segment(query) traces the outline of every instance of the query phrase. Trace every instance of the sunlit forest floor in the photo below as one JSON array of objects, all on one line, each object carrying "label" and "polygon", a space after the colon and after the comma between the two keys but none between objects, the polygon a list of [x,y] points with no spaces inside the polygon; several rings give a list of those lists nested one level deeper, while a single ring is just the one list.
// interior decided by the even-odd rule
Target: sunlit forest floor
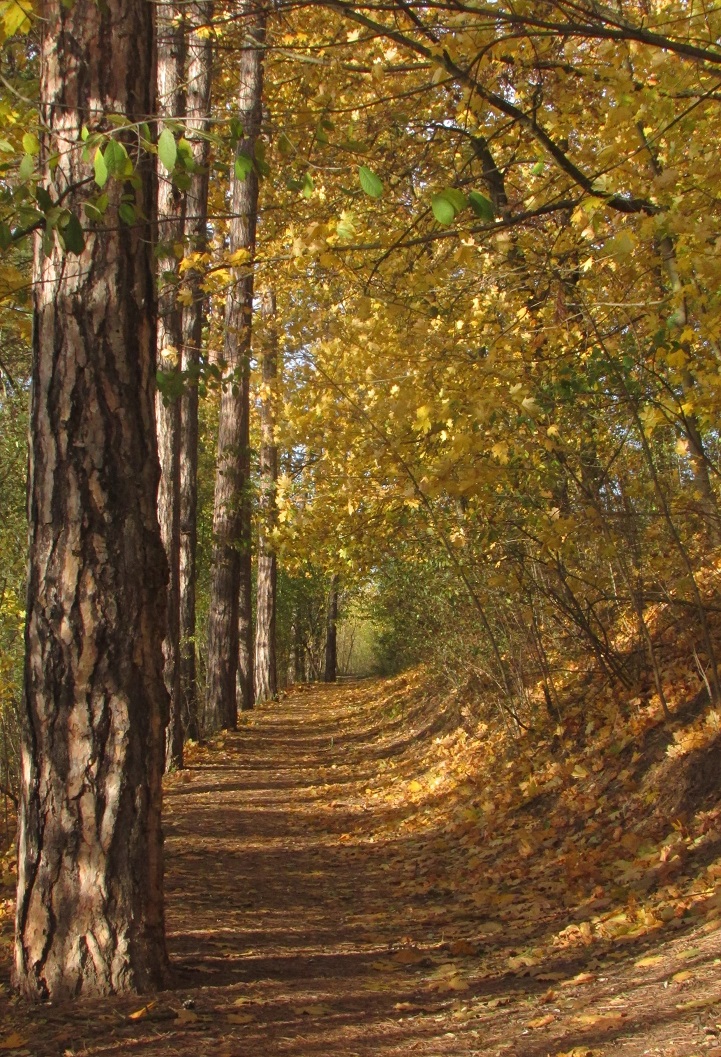
[{"label": "sunlit forest floor", "polygon": [[173,976],[168,990],[147,1001],[130,998],[79,1002],[66,1008],[28,1007],[10,996],[10,916],[3,920],[0,1050],[37,1057],[110,1057],[123,1054],[240,1057],[288,1054],[297,1057],[516,1055],[520,1057],[623,1055],[721,1056],[721,751],[713,715],[705,717],[702,701],[686,701],[682,735],[636,702],[621,714],[611,698],[581,701],[556,726],[515,739],[495,733],[462,697],[434,690],[421,671],[391,680],[298,689],[253,713],[237,732],[189,751],[188,768],[167,781],[167,925]]}]

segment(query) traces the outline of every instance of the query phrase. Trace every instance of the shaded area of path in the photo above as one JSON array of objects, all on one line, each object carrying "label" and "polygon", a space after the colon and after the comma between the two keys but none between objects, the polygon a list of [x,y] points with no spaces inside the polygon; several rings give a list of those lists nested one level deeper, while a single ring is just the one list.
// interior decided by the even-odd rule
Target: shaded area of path
[{"label": "shaded area of path", "polygon": [[[509,1055],[543,1057],[549,1054],[687,1055],[714,1052],[716,1019],[721,1021],[718,931],[679,927],[660,956],[643,957],[651,948],[646,940],[632,941],[603,961],[597,948],[563,949],[529,970],[515,957],[573,920],[572,907],[547,897],[542,914],[512,935],[505,930],[522,878],[509,884],[496,914],[482,904],[483,876],[464,888],[455,876],[455,848],[433,819],[431,799],[421,808],[371,794],[412,773],[413,761],[458,720],[405,696],[404,680],[303,689],[253,714],[240,730],[190,754],[190,767],[170,779],[166,788],[167,926],[172,969],[171,987],[146,1007],[136,997],[82,1003],[60,1010],[5,1004],[6,1026],[26,1041],[13,1052],[42,1057],[117,1057],[121,1054],[232,1057],[364,1057]],[[670,968],[688,967],[693,993],[674,980]]]}]

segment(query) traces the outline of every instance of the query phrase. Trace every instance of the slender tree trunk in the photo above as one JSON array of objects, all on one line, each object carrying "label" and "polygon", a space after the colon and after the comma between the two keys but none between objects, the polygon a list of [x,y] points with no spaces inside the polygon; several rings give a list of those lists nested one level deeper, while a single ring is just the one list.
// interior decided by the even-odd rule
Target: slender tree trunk
[{"label": "slender tree trunk", "polygon": [[[166,770],[183,766],[183,734],[180,689],[179,649],[180,645],[180,493],[181,405],[177,391],[168,396],[156,395],[157,432],[161,471],[158,504],[161,533],[169,565],[169,578],[167,600],[167,632],[163,647],[165,662],[165,679],[170,701],[169,723],[166,732]],[[173,248],[184,241],[185,198],[158,164],[158,244],[162,251],[158,255],[158,325],[157,332],[158,366],[168,382],[179,377],[183,339],[182,309],[177,299],[178,259]],[[161,118],[180,119],[184,112],[184,30],[181,10],[173,3],[158,3],[156,7],[157,31],[157,48],[158,113]]]},{"label": "slender tree trunk", "polygon": [[338,575],[334,575],[332,578],[329,596],[327,615],[324,675],[324,682],[335,682],[337,678],[337,630],[339,587]]},{"label": "slender tree trunk", "polygon": [[[192,293],[192,301],[183,311],[183,342],[181,364],[187,381],[180,403],[180,487],[179,621],[180,625],[179,678],[183,720],[188,738],[199,738],[199,729],[196,656],[196,600],[198,421],[198,398],[197,379],[205,313],[205,298],[200,286],[200,275],[196,270],[186,273],[186,283]],[[212,42],[209,34],[199,34],[198,30],[209,24],[212,16],[212,4],[202,0],[187,7],[186,16],[188,25],[186,105],[186,137],[191,144],[196,170],[191,176],[186,199],[185,233],[187,251],[203,252],[207,244],[208,173],[209,143],[203,133],[208,131],[211,87]]]},{"label": "slender tree trunk", "polygon": [[[132,134],[119,133],[136,165],[135,191],[138,220],[129,225],[117,219],[125,184],[110,180],[108,224],[86,232],[86,248],[76,257],[49,246],[47,256],[36,246],[29,502],[30,538],[15,961],[15,981],[25,996],[60,1001],[76,995],[152,988],[161,982],[167,963],[163,927],[161,792],[168,699],[163,677],[167,566],[159,529],[156,502],[159,475],[154,412],[156,317],[151,251],[154,173],[150,158],[138,154]],[[43,185],[79,217],[91,167],[81,159],[81,128],[102,129],[101,111],[124,114],[130,122],[143,121],[154,108],[152,7],[142,0],[78,0],[70,6],[55,0],[42,6],[41,99]]]},{"label": "slender tree trunk", "polygon": [[261,303],[261,312],[266,324],[261,366],[262,372],[262,385],[260,403],[261,444],[260,453],[260,479],[258,505],[258,537],[255,672],[256,699],[260,701],[273,700],[277,696],[276,627],[277,559],[269,540],[276,522],[275,505],[278,471],[278,451],[275,439],[275,408],[277,397],[278,348],[275,293],[271,290],[266,290]]},{"label": "slender tree trunk", "polygon": [[[245,134],[238,144],[238,158],[231,183],[233,216],[229,236],[231,252],[248,250],[247,262],[233,269],[226,305],[224,357],[230,372],[221,400],[213,526],[214,540],[208,642],[208,719],[212,728],[230,729],[237,725],[236,678],[239,674],[241,708],[252,708],[252,635],[250,579],[249,412],[249,382],[253,287],[253,260],[257,219],[258,181],[256,167],[251,165],[260,128],[265,27],[265,13],[260,10],[255,18],[248,17],[248,37],[251,42],[241,51],[238,117]],[[239,620],[242,624],[242,652],[240,647]],[[238,604],[242,584],[243,598]],[[243,665],[239,669],[239,652]]]}]

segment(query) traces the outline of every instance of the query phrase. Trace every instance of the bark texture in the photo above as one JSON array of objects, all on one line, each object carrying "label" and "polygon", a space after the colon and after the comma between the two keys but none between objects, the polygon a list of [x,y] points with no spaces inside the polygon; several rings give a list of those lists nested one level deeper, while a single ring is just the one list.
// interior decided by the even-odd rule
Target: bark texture
[{"label": "bark texture", "polygon": [[[165,680],[170,702],[169,720],[166,732],[166,771],[183,766],[183,732],[180,687],[180,494],[181,407],[177,383],[168,395],[156,394],[157,432],[161,471],[158,504],[161,533],[169,567],[169,579],[167,597],[167,632],[163,647],[165,662]],[[168,381],[179,380],[183,339],[182,309],[177,300],[178,260],[173,248],[184,241],[185,199],[159,162],[157,211],[159,256],[158,263],[158,325],[157,332],[158,366]],[[158,3],[157,8],[157,51],[158,113],[161,118],[181,119],[185,106],[184,32],[182,10],[172,3]]]},{"label": "bark texture", "polygon": [[[226,303],[224,356],[230,372],[221,399],[213,529],[214,539],[208,638],[208,678],[207,721],[212,729],[233,729],[237,722],[236,677],[242,709],[253,707],[251,588],[250,571],[249,414],[249,387],[253,286],[253,259],[255,248],[258,196],[258,176],[255,167],[246,175],[234,174],[232,181],[232,218],[229,236],[231,252],[247,250],[246,260],[233,270]],[[245,134],[238,146],[238,154],[253,159],[261,121],[265,12],[261,10],[248,17],[248,44],[241,52],[238,116]]]},{"label": "bark texture", "polygon": [[[126,185],[111,181],[107,228],[86,234],[86,247],[78,257],[54,249],[46,258],[36,246],[29,500],[30,540],[14,981],[26,997],[63,1000],[76,995],[147,989],[160,984],[166,967],[162,886],[161,786],[167,706],[162,650],[166,610],[167,565],[159,531],[156,503],[159,470],[155,437],[154,392],[156,326],[150,222],[118,223],[117,207]],[[79,0],[68,6],[55,0],[42,8],[41,121],[44,159],[59,151],[58,168],[43,172],[44,184],[79,216],[89,168],[79,146],[82,126],[97,129],[101,111],[125,114],[133,123],[153,112],[152,9],[144,0]],[[153,214],[153,167],[147,157],[138,159],[137,205],[143,218]],[[130,133],[125,143],[132,158],[136,153]]]},{"label": "bark texture", "polygon": [[275,438],[275,424],[278,376],[278,340],[276,320],[276,302],[273,290],[266,290],[261,300],[261,314],[265,323],[263,348],[261,358],[262,383],[260,401],[261,444],[260,449],[260,477],[258,501],[258,541],[255,663],[255,694],[258,701],[274,700],[277,696],[276,625],[277,559],[271,544],[272,533],[276,523],[276,497],[278,470],[278,450]]},{"label": "bark texture", "polygon": [[[198,395],[197,384],[205,311],[205,298],[200,286],[200,274],[193,271],[186,273],[186,283],[192,292],[192,302],[183,311],[182,369],[187,381],[180,403],[180,483],[179,622],[180,626],[179,677],[183,722],[188,737],[197,739],[200,733],[199,726],[196,657],[196,589],[198,465]],[[202,134],[208,130],[211,89],[212,38],[207,34],[198,34],[199,29],[210,24],[213,7],[208,1],[187,5],[186,12],[188,26],[186,108],[186,137],[191,144],[197,169],[192,175],[186,198],[185,232],[188,250],[202,252],[207,246],[208,176],[209,142]]]}]

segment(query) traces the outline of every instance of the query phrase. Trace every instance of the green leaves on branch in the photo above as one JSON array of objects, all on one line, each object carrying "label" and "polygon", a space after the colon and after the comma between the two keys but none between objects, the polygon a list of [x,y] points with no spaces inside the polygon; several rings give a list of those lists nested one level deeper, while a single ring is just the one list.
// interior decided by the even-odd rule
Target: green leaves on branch
[{"label": "green leaves on branch", "polygon": [[471,208],[475,215],[480,219],[490,222],[494,220],[495,212],[493,205],[490,200],[478,192],[473,191],[468,194],[468,201]]},{"label": "green leaves on branch", "polygon": [[286,185],[289,190],[299,191],[305,199],[309,199],[312,195],[314,191],[314,182],[312,177],[308,171],[299,179],[292,179],[288,180]]},{"label": "green leaves on branch", "polygon": [[436,220],[444,226],[451,225],[459,213],[466,208],[467,200],[463,193],[453,188],[449,188],[433,196],[431,203],[431,209]]},{"label": "green leaves on branch", "polygon": [[134,175],[134,168],[133,164],[124,145],[115,139],[110,139],[104,149],[97,147],[93,160],[94,176],[95,182],[99,188],[103,188],[110,177],[125,181]]},{"label": "green leaves on branch", "polygon": [[360,166],[358,170],[360,185],[363,191],[372,198],[379,199],[383,194],[384,189],[383,184],[379,177],[367,166]]},{"label": "green leaves on branch", "polygon": [[254,163],[252,158],[243,153],[239,153],[236,157],[234,167],[235,176],[240,182],[244,181],[254,168]]},{"label": "green leaves on branch", "polygon": [[160,161],[168,172],[172,172],[175,168],[178,152],[175,137],[172,131],[166,127],[160,134],[157,145],[158,155]]},{"label": "green leaves on branch", "polygon": [[455,188],[447,188],[431,197],[431,209],[434,217],[442,226],[449,226],[453,224],[457,216],[469,206],[475,216],[487,222],[494,220],[495,212],[490,200],[478,192],[472,190],[467,196]]}]

